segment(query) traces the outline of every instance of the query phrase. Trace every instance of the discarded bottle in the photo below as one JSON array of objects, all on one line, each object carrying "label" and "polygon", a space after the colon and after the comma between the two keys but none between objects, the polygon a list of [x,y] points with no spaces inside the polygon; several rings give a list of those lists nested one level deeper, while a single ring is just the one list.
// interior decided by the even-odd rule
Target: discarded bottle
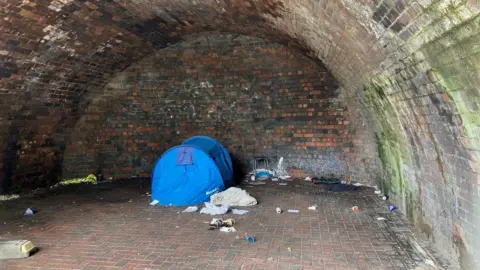
[{"label": "discarded bottle", "polygon": [[279,214],[283,213],[282,212],[281,208],[279,207],[276,208],[276,213]]}]

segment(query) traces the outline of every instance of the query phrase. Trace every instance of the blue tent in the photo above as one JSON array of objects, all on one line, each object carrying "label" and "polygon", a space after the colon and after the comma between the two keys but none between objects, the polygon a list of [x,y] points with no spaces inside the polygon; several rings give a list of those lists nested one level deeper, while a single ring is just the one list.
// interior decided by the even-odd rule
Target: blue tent
[{"label": "blue tent", "polygon": [[186,140],[182,145],[174,147],[166,151],[156,163],[153,169],[152,176],[152,200],[158,200],[160,205],[172,205],[179,206],[197,204],[208,201],[212,194],[222,191],[231,186],[232,182],[233,174],[230,156],[222,145],[209,137],[197,136]]},{"label": "blue tent", "polygon": [[184,141],[181,145],[190,145],[198,147],[205,151],[214,161],[219,169],[222,176],[224,182],[227,188],[233,185],[233,168],[231,159],[229,154],[222,144],[215,140],[209,137],[205,136],[194,136]]}]

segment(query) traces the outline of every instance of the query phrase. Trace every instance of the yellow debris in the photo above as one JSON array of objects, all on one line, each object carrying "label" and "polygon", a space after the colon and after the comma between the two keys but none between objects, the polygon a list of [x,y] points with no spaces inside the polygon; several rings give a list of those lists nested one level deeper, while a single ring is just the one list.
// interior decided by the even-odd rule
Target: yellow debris
[{"label": "yellow debris", "polygon": [[97,184],[97,179],[95,175],[91,174],[84,178],[74,178],[62,181],[58,184],[63,185],[77,184],[84,183],[88,183]]}]

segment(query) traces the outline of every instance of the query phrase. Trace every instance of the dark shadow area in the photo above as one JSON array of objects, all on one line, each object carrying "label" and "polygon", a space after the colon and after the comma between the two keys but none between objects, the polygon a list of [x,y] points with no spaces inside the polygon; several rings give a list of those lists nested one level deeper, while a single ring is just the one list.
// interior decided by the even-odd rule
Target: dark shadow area
[{"label": "dark shadow area", "polygon": [[4,150],[3,163],[3,171],[0,177],[0,194],[4,194],[11,191],[12,183],[12,179],[17,166],[17,162],[18,158],[17,151],[21,149],[21,145],[18,143],[19,131],[15,125],[11,125],[9,132],[8,140],[6,146]]},{"label": "dark shadow area", "polygon": [[233,170],[234,174],[233,177],[234,185],[239,185],[243,180],[248,172],[248,169],[246,165],[236,156],[230,153],[230,157],[232,161]]}]

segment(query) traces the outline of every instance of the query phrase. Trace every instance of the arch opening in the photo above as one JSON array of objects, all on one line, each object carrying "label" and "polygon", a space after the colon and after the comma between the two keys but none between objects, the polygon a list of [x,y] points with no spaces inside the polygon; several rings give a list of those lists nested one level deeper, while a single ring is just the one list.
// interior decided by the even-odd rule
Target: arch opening
[{"label": "arch opening", "polygon": [[[130,90],[120,93],[114,82],[149,55],[156,57],[167,47],[167,51],[188,43],[194,33],[227,32],[262,38],[300,48],[312,58],[320,60],[339,83],[339,96],[331,97],[345,103],[357,126],[351,147],[363,149],[374,140],[377,148],[360,153],[372,159],[357,157],[346,166],[338,165],[343,173],[361,172],[367,183],[377,182],[414,224],[438,246],[445,250],[445,256],[457,261],[466,269],[473,268],[479,251],[479,174],[480,94],[479,89],[479,8],[473,1],[461,0],[400,1],[386,0],[339,1],[253,0],[200,1],[178,0],[111,1],[55,0],[28,1],[7,1],[1,5],[0,84],[0,133],[2,168],[0,192],[6,192],[15,188],[32,188],[53,184],[70,169],[68,164],[76,138],[89,135],[78,134],[80,127],[90,121],[106,120],[108,115],[97,116],[102,110],[99,97],[112,97],[102,107],[119,106],[115,102],[134,93]],[[101,167],[106,159],[100,155],[87,161]],[[268,107],[268,101],[256,103],[255,113]],[[369,133],[364,140],[358,138],[363,131]],[[257,115],[250,114],[249,122],[254,123]],[[218,109],[213,108],[213,115],[219,119]],[[298,124],[304,120],[289,119]],[[126,161],[144,164],[141,160]],[[185,133],[192,127],[182,127]],[[307,139],[303,143],[318,143]],[[92,169],[86,165],[77,169]]]}]

